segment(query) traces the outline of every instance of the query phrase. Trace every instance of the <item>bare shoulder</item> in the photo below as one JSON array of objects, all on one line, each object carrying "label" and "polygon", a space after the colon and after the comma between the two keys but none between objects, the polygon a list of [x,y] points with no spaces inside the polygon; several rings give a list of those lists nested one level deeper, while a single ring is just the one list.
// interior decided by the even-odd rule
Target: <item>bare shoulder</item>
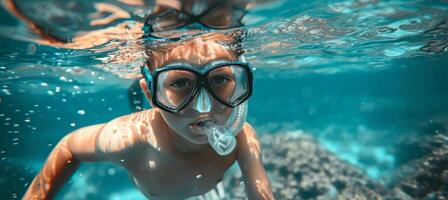
[{"label": "bare shoulder", "polygon": [[260,142],[259,141],[255,130],[249,123],[245,123],[242,130],[241,131],[238,135],[237,137],[238,145],[238,149],[240,153],[247,152],[251,152],[249,153],[259,155],[261,152]]},{"label": "bare shoulder", "polygon": [[88,145],[88,143],[94,144],[94,140],[96,136],[102,129],[105,125],[105,123],[101,124],[92,125],[80,128],[65,136],[61,141],[67,141],[73,148],[79,146],[84,146]]},{"label": "bare shoulder", "polygon": [[154,134],[152,130],[152,119],[154,118],[154,114],[153,110],[147,110],[123,116],[112,120],[106,124],[104,126],[97,136],[96,141],[97,150],[101,153],[111,154],[116,153],[121,154],[131,150],[135,147],[140,146],[146,145],[150,145],[154,144],[155,140]]},{"label": "bare shoulder", "polygon": [[63,144],[67,144],[69,148],[76,158],[83,161],[97,161],[101,160],[116,161],[121,161],[121,159],[129,157],[128,155],[132,155],[139,147],[154,143],[155,139],[152,129],[152,111],[148,110],[116,118],[107,123],[94,125],[81,128],[74,131],[63,138],[60,143]]},{"label": "bare shoulder", "polygon": [[237,140],[243,142],[251,141],[256,142],[254,141],[258,142],[258,140],[257,135],[255,130],[250,124],[246,122],[243,127],[243,128],[240,132],[237,137]]},{"label": "bare shoulder", "polygon": [[94,134],[100,131],[104,127],[105,123],[101,123],[103,124],[98,124],[87,126],[77,129],[71,133],[71,134],[64,138],[65,139],[66,139],[71,136],[72,137],[76,136],[77,137],[86,137],[92,134]]},{"label": "bare shoulder", "polygon": [[76,158],[81,160],[88,161],[97,160],[95,156],[96,152],[96,144],[95,140],[98,133],[101,131],[105,124],[97,124],[95,125],[87,126],[76,130],[65,136],[59,143],[62,144],[67,144],[69,148],[73,154]]}]

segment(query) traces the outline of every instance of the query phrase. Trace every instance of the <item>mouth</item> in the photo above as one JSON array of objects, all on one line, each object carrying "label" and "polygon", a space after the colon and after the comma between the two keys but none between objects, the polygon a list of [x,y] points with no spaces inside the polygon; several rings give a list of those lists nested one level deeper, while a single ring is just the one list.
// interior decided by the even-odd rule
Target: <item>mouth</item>
[{"label": "mouth", "polygon": [[206,127],[205,127],[207,123],[211,122],[215,122],[216,121],[210,118],[200,118],[189,124],[189,126],[192,131],[193,132],[199,135],[205,135],[207,134]]},{"label": "mouth", "polygon": [[194,125],[196,126],[203,127],[207,124],[205,123],[213,122],[211,123],[216,123],[216,120],[211,119],[213,118],[206,117],[202,117],[204,118],[199,118],[194,121],[195,122],[190,123],[190,125]]}]

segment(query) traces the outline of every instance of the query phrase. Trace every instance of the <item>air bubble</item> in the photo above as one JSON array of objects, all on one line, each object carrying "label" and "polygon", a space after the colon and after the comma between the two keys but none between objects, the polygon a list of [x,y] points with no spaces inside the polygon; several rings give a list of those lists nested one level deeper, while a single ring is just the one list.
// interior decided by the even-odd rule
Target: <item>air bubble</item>
[{"label": "air bubble", "polygon": [[36,53],[37,49],[36,45],[34,44],[29,44],[27,47],[27,54],[30,55],[34,55]]},{"label": "air bubble", "polygon": [[76,123],[70,123],[71,128],[72,127],[75,127],[76,125]]},{"label": "air bubble", "polygon": [[115,170],[114,168],[109,168],[108,171],[109,176],[110,175],[114,175],[116,171]]},{"label": "air bubble", "polygon": [[76,112],[80,115],[84,115],[86,113],[85,110],[79,110]]},{"label": "air bubble", "polygon": [[11,95],[10,91],[7,89],[2,89],[1,91],[7,95]]}]

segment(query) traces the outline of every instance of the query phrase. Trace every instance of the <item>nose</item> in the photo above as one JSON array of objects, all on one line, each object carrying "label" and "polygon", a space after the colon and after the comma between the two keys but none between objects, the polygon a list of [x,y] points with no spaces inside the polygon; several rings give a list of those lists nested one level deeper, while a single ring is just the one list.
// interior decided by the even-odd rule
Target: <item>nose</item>
[{"label": "nose", "polygon": [[212,107],[212,105],[210,97],[206,89],[205,88],[201,88],[198,94],[195,98],[193,102],[193,109],[199,112],[199,113],[210,112]]}]

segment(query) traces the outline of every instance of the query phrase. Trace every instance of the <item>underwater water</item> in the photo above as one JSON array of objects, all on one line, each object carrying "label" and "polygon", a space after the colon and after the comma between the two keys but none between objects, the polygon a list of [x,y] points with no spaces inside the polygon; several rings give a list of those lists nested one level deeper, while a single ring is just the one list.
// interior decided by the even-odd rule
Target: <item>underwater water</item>
[{"label": "underwater water", "polygon": [[[260,136],[280,134],[299,130],[314,137],[321,146],[364,173],[371,179],[387,186],[391,184],[393,175],[404,166],[430,152],[430,146],[419,143],[433,137],[448,138],[448,0],[341,0],[291,1],[268,1],[249,9],[243,20],[248,33],[242,44],[247,60],[255,66],[254,95],[250,98],[248,120],[255,128]],[[1,199],[13,199],[21,197],[52,149],[63,136],[80,127],[104,122],[132,112],[129,106],[127,91],[139,66],[144,62],[142,40],[130,38],[114,39],[91,47],[72,49],[42,44],[37,36],[24,23],[13,16],[3,6],[0,10],[0,188]],[[17,2],[38,21],[51,27],[51,33],[61,38],[71,38],[84,31],[103,29],[107,26],[95,26],[86,22],[98,13],[97,3],[109,3],[129,13],[110,22],[108,26],[124,23],[132,23],[153,7],[152,3],[133,7],[120,1],[22,1]],[[121,166],[105,163],[86,163],[81,166],[59,193],[57,199],[145,199]]]}]

